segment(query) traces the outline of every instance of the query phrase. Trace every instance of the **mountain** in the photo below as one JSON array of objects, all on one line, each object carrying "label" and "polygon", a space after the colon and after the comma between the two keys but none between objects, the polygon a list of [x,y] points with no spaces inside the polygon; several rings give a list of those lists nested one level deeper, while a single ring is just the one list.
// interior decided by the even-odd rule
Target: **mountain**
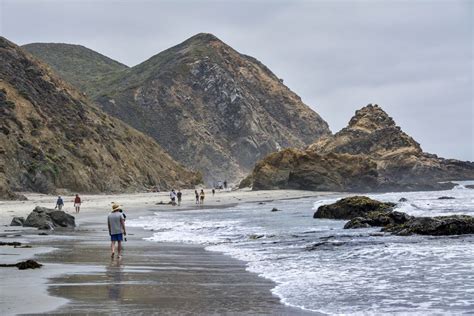
[{"label": "mountain", "polygon": [[264,65],[254,58],[239,53],[213,35],[201,33],[194,36],[180,44],[164,51],[137,66],[106,76],[97,86],[96,101],[104,110],[154,138],[172,157],[186,166],[203,172],[207,183],[219,180],[236,180],[249,172],[257,161],[269,153],[287,147],[303,148],[322,136],[331,135],[328,125],[321,117],[302,102],[300,98]]},{"label": "mountain", "polygon": [[23,45],[22,48],[46,63],[57,73],[64,79],[80,90],[91,96],[95,95],[98,91],[98,87],[104,79],[128,68],[129,67],[81,45],[76,45],[60,43],[30,43],[32,44]]},{"label": "mountain", "polygon": [[304,150],[288,149],[270,155],[257,163],[250,178],[245,183],[253,182],[253,189],[269,189],[284,188],[343,191],[391,191],[437,189],[452,187],[452,183],[438,183],[445,181],[474,179],[474,163],[440,158],[432,154],[425,153],[414,139],[402,131],[392,118],[377,105],[369,105],[357,111],[347,127],[335,134],[322,138]]},{"label": "mountain", "polygon": [[13,191],[28,191],[51,193],[60,188],[81,192],[129,191],[155,185],[168,188],[172,186],[191,186],[200,180],[198,175],[189,171],[169,157],[155,141],[92,105],[76,90],[57,77],[48,67],[32,57],[22,49],[4,38],[0,36],[0,117],[2,123],[0,127],[0,198],[15,198]]}]

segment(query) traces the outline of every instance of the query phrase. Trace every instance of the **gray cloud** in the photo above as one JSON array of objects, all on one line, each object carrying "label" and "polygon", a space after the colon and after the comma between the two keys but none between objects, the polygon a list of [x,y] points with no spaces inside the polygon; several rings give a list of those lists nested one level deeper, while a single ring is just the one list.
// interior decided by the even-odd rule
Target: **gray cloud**
[{"label": "gray cloud", "polygon": [[420,142],[425,150],[445,157],[474,160],[473,59],[473,2],[465,1],[234,1],[142,1],[0,0],[0,34],[19,44],[34,42],[61,42],[81,44],[129,65],[135,65],[199,32],[211,32],[239,51],[256,57],[271,69],[308,104],[327,120],[334,132],[345,126],[356,109],[369,103],[378,103],[392,116],[402,128]]}]

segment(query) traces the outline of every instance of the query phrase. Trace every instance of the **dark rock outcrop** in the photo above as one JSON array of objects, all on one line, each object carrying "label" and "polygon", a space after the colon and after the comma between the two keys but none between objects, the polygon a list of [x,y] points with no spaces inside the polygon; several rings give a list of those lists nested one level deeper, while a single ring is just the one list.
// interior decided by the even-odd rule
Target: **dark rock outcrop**
[{"label": "dark rock outcrop", "polygon": [[[345,224],[344,229],[352,229],[374,227],[382,227],[382,232],[389,232],[398,235],[410,235],[414,234],[440,236],[451,235],[474,234],[474,217],[465,215],[440,216],[436,217],[417,217],[411,216],[405,213],[393,210],[395,204],[391,203],[385,203],[362,196],[356,196],[342,199],[332,204],[320,206],[314,214],[313,218],[344,219],[351,220]],[[325,243],[314,245],[318,247]]]},{"label": "dark rock outcrop", "polygon": [[332,204],[320,206],[314,214],[313,218],[342,219],[351,219],[365,217],[369,214],[373,213],[379,215],[389,213],[393,208],[396,205],[392,203],[385,203],[374,200],[364,196],[355,196],[342,199]]},{"label": "dark rock outcrop", "polygon": [[427,217],[413,217],[405,223],[385,226],[382,230],[384,231],[393,233],[399,235],[410,235],[414,234],[439,236],[448,235],[453,235],[474,234],[474,217],[465,215],[453,215],[449,216]]},{"label": "dark rock outcrop", "polygon": [[403,197],[399,199],[399,202],[406,202],[409,200]]},{"label": "dark rock outcrop", "polygon": [[15,264],[0,264],[0,267],[16,267],[20,270],[33,269],[41,268],[42,266],[42,264],[40,264],[34,260],[27,260],[25,261],[19,262]]},{"label": "dark rock outcrop", "polygon": [[251,175],[254,190],[265,189],[302,189],[328,191],[403,191],[450,189],[456,185],[446,181],[454,179],[461,180],[474,179],[474,163],[440,158],[435,155],[424,153],[418,143],[398,127],[393,120],[378,105],[369,105],[357,111],[348,126],[334,135],[321,138],[304,150],[290,148],[269,155],[257,163]]},{"label": "dark rock outcrop", "polygon": [[455,197],[447,196],[440,196],[442,197],[438,197],[438,200],[450,200],[455,199]]},{"label": "dark rock outcrop", "polygon": [[79,192],[117,192],[141,190],[149,186],[174,187],[192,187],[201,180],[198,174],[191,172],[176,162],[153,140],[115,118],[109,116],[92,104],[79,92],[63,81],[46,66],[19,47],[0,36],[0,199],[13,199],[22,198],[13,191],[29,191],[45,193],[52,193],[58,188]]},{"label": "dark rock outcrop", "polygon": [[465,185],[465,188],[472,189],[474,189],[474,185]]},{"label": "dark rock outcrop", "polygon": [[23,225],[25,221],[24,217],[14,217],[11,222],[10,225],[11,226],[23,226]]},{"label": "dark rock outcrop", "polygon": [[406,213],[395,211],[389,211],[387,212],[372,212],[368,213],[363,217],[357,217],[352,219],[344,225],[344,229],[366,228],[371,227],[382,227],[390,225],[400,225],[405,223],[412,219],[413,217],[406,214]]},{"label": "dark rock outcrop", "polygon": [[276,208],[272,208],[271,212],[277,212],[282,211],[280,209]]},{"label": "dark rock outcrop", "polygon": [[15,246],[13,247],[21,246],[21,243],[19,242],[6,242],[0,241],[0,246]]},{"label": "dark rock outcrop", "polygon": [[55,227],[73,228],[76,226],[74,217],[62,211],[37,206],[28,216],[24,224],[25,227],[35,227],[39,229],[47,230],[57,228]]}]

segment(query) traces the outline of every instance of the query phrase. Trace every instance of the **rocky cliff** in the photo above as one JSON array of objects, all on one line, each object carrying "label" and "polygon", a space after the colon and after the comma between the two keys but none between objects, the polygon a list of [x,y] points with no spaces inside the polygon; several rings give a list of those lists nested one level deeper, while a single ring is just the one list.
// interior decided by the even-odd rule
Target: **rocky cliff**
[{"label": "rocky cliff", "polygon": [[57,77],[49,68],[15,45],[4,38],[0,37],[0,118],[2,123],[0,129],[0,198],[15,198],[13,191],[29,191],[49,193],[61,188],[82,192],[96,192],[132,190],[150,185],[169,187],[173,185],[190,186],[199,180],[199,176],[185,169],[166,154],[156,142],[117,119],[109,116],[94,106],[73,88]]},{"label": "rocky cliff", "polygon": [[106,79],[123,70],[128,69],[128,66],[122,64],[99,53],[80,45],[67,44],[61,43],[30,43],[32,44],[23,45],[22,48],[46,63],[58,74],[65,80],[81,91],[85,93],[90,97],[97,94],[101,83]]},{"label": "rocky cliff", "polygon": [[346,191],[381,191],[437,189],[451,187],[452,184],[438,182],[453,180],[474,179],[474,163],[440,158],[432,154],[424,153],[418,143],[412,138],[401,130],[389,116],[378,105],[369,105],[357,111],[346,128],[335,134],[322,138],[304,150],[288,149],[270,155],[258,162],[253,171],[252,176],[254,189],[296,188],[300,189]]},{"label": "rocky cliff", "polygon": [[330,134],[327,123],[308,107],[266,67],[256,59],[239,53],[211,34],[199,34],[182,43],[152,57],[141,64],[106,77],[100,84],[96,100],[104,110],[156,139],[175,159],[187,166],[203,172],[207,181],[236,179],[249,172],[257,160],[272,152],[288,147],[303,148],[322,136]]}]

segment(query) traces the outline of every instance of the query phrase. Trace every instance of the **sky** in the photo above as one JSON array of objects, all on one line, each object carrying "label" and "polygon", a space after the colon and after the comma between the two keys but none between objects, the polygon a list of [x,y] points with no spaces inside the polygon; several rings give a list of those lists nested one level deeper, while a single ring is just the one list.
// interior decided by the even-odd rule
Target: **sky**
[{"label": "sky", "polygon": [[83,45],[130,66],[136,65],[163,50],[175,45],[200,32],[212,33],[238,51],[257,58],[267,66],[309,106],[321,115],[329,124],[332,131],[336,132],[345,126],[356,110],[370,103],[379,104],[410,135],[419,142],[424,150],[443,157],[474,161],[473,42],[473,23],[474,1],[432,1],[424,0],[384,1],[368,0],[364,1],[232,0],[117,1],[107,0],[0,0],[0,34],[19,45],[35,42],[63,42]]}]

